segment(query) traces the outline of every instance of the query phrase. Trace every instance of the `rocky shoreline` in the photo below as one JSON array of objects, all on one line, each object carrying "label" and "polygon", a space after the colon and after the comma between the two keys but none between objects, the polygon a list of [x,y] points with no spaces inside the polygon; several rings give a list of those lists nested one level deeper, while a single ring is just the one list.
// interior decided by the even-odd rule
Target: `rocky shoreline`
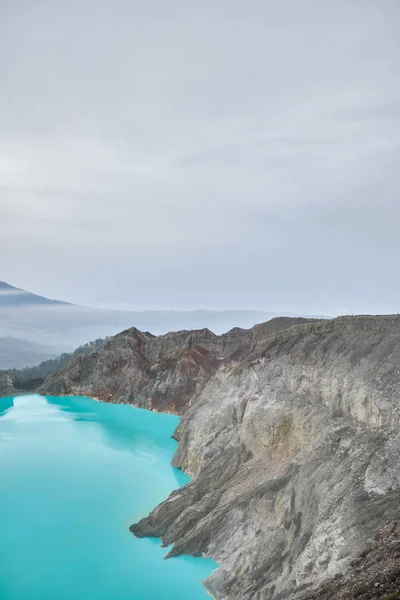
[{"label": "rocky shoreline", "polygon": [[[132,329],[115,336],[98,352],[73,360],[65,369],[51,376],[40,389],[43,394],[84,394],[104,400],[131,403],[145,408],[175,412],[183,416],[175,435],[179,444],[172,463],[192,476],[192,483],[174,492],[145,519],[130,527],[135,535],[161,537],[165,545],[173,544],[170,556],[184,553],[209,556],[221,565],[204,584],[217,600],[273,600],[283,598],[354,598],[350,582],[341,596],[336,596],[338,579],[354,569],[354,562],[376,534],[397,521],[400,513],[400,433],[400,316],[362,316],[323,321],[279,318],[249,330],[235,330],[218,337],[207,330],[171,333],[157,338]],[[367,585],[359,598],[384,597],[385,588],[373,585],[374,597]],[[325,596],[317,596],[323,585]]]}]

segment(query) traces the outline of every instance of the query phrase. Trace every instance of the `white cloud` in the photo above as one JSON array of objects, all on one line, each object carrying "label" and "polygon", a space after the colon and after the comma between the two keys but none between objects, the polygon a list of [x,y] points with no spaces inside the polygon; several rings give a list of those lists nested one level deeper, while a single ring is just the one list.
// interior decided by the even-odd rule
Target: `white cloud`
[{"label": "white cloud", "polygon": [[[76,0],[11,6],[0,24],[0,68],[4,93],[0,98],[0,217],[6,225],[0,243],[0,256],[13,256],[5,263],[2,280],[12,273],[14,282],[28,288],[33,279],[47,295],[58,296],[72,289],[77,302],[82,286],[95,288],[106,264],[122,296],[134,289],[143,304],[155,293],[154,281],[160,280],[159,295],[170,285],[178,306],[183,294],[194,304],[202,304],[215,292],[222,305],[285,304],[290,293],[293,311],[320,296],[320,302],[351,306],[357,296],[349,290],[354,252],[367,266],[375,255],[386,261],[399,252],[398,242],[393,238],[389,249],[385,240],[397,209],[399,186],[395,164],[399,159],[399,7],[397,0],[367,1],[353,0],[321,5],[318,0],[271,2],[184,3],[178,0],[167,6],[157,0],[146,4],[121,0],[112,3]],[[364,290],[374,289],[381,273],[363,274]],[[309,296],[304,298],[297,272],[305,268]],[[393,213],[388,223],[380,208],[383,200]],[[373,226],[380,228],[369,251],[369,237]],[[332,286],[323,284],[329,266]],[[391,282],[379,279],[389,295]],[[32,274],[31,261],[40,266]]]}]

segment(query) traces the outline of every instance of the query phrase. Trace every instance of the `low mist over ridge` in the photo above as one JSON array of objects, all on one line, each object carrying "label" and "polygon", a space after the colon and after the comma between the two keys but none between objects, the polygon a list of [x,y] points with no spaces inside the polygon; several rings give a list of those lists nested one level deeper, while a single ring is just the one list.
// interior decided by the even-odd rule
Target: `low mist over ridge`
[{"label": "low mist over ridge", "polygon": [[[0,337],[11,337],[53,347],[54,351],[50,354],[72,351],[89,340],[113,335],[125,329],[132,327],[158,335],[172,331],[208,328],[219,335],[235,327],[247,328],[280,315],[280,313],[251,310],[223,310],[219,311],[207,310],[179,311],[171,310],[149,311],[124,311],[100,309],[80,306],[56,300],[51,300],[15,287],[3,282],[0,286]],[[20,364],[10,365],[8,362],[5,368],[23,366]]]}]

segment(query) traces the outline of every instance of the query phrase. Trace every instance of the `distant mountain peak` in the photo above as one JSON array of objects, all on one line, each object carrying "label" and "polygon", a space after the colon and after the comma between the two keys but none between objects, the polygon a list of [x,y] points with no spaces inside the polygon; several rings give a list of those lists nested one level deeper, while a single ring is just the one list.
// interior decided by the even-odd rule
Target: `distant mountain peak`
[{"label": "distant mountain peak", "polygon": [[0,290],[16,290],[19,289],[12,286],[6,282],[0,281]]},{"label": "distant mountain peak", "polygon": [[39,295],[33,294],[29,292],[11,285],[4,281],[0,281],[0,307],[44,305],[64,305],[69,303],[47,298]]}]

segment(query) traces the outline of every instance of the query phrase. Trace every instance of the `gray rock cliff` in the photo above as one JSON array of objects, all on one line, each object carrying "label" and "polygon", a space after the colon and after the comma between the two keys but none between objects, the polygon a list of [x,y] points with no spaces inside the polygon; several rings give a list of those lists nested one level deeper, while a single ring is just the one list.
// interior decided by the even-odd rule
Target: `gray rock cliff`
[{"label": "gray rock cliff", "polygon": [[170,555],[186,553],[213,557],[221,565],[204,584],[218,600],[270,600],[282,598],[318,597],[316,590],[324,584],[328,599],[335,579],[348,571],[377,532],[400,517],[400,316],[371,317],[361,316],[324,321],[277,319],[247,331],[235,330],[218,337],[208,331],[180,332],[156,338],[131,329],[110,340],[100,351],[74,361],[44,384],[43,393],[78,393],[184,414],[175,435],[179,443],[173,462],[194,478],[190,484],[176,491],[143,520],[130,528],[135,535],[161,537],[166,545],[174,544]]}]

